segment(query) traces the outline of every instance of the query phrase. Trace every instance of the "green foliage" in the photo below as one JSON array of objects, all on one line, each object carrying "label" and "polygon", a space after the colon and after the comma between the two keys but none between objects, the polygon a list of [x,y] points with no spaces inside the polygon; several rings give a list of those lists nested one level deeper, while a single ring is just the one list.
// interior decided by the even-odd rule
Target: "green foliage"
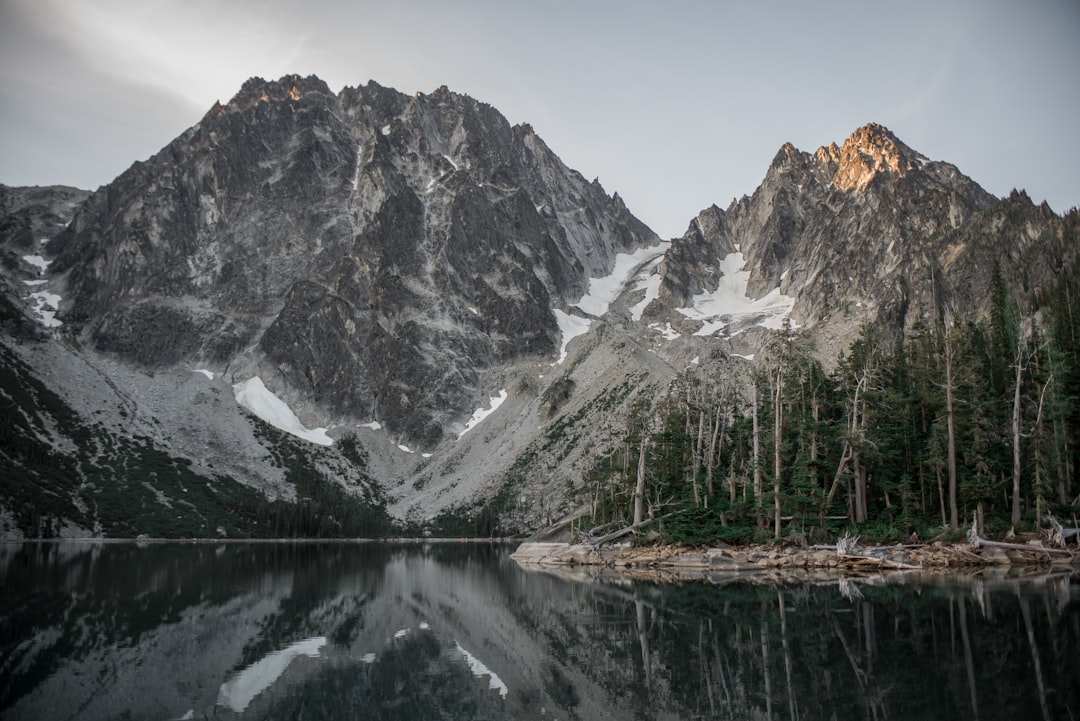
[{"label": "green foliage", "polygon": [[[958,517],[965,523],[981,508],[986,533],[1005,533],[1009,527],[1013,470],[1013,415],[1019,365],[1022,524],[1032,528],[1046,510],[1064,512],[1077,497],[1077,468],[1080,463],[1080,260],[1073,260],[1042,298],[1046,306],[1043,314],[1022,316],[1023,305],[1011,297],[999,267],[995,267],[987,318],[946,327],[941,323],[916,323],[906,335],[887,339],[868,324],[828,375],[811,357],[806,340],[791,332],[780,334],[768,348],[757,378],[758,451],[755,459],[751,399],[732,391],[736,383],[704,365],[682,374],[664,397],[638,397],[623,432],[584,474],[579,493],[592,515],[581,525],[628,525],[632,517],[638,450],[644,433],[647,503],[656,515],[663,514],[663,540],[691,544],[771,537],[775,488],[779,488],[781,535],[795,530],[819,536],[846,528],[868,540],[896,543],[916,531],[922,539],[939,535],[948,506],[945,354],[951,354]],[[1080,241],[1080,221],[1073,212],[1066,220],[1064,233],[1072,244]]]}]

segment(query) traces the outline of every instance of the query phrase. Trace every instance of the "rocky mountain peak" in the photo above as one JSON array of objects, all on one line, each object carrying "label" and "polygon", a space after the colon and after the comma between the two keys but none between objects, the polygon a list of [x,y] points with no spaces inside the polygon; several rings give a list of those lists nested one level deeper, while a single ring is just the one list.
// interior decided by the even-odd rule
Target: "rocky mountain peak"
[{"label": "rocky mountain peak", "polygon": [[[333,93],[323,80],[315,76],[302,77],[295,74],[284,76],[277,80],[268,81],[260,77],[252,77],[246,81],[225,107],[231,110],[244,110],[264,102],[290,100],[296,102],[309,93],[332,97]],[[223,107],[217,103],[211,111],[218,115]]]},{"label": "rocky mountain peak", "polygon": [[842,190],[864,190],[881,173],[893,173],[901,177],[925,161],[925,157],[905,145],[888,128],[876,123],[870,123],[854,132],[838,150],[833,143],[827,148],[820,148],[816,154],[819,159],[837,163],[838,167],[833,185]]}]

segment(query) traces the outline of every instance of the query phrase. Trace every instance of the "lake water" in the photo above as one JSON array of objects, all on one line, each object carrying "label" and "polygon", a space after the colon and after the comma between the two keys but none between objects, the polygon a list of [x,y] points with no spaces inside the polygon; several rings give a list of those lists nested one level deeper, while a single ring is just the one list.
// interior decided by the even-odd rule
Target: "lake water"
[{"label": "lake water", "polygon": [[519,569],[508,546],[448,543],[417,544],[331,543],[172,544],[72,543],[0,545],[0,719],[58,719],[713,719],[1024,720],[1080,718],[1080,585],[1066,575],[945,581],[906,575],[897,581],[826,579],[774,582],[742,576],[676,584],[556,575]]}]

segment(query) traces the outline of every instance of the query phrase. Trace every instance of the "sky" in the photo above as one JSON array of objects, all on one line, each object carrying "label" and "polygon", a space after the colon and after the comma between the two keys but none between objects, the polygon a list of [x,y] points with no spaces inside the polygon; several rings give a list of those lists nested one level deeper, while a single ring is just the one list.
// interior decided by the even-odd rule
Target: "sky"
[{"label": "sky", "polygon": [[441,84],[494,106],[512,123],[529,123],[566,164],[623,197],[631,211],[665,238],[680,236],[699,210],[754,192],[779,148],[787,141],[806,151],[844,139],[867,122],[883,123],[908,145],[935,160],[948,161],[998,197],[1019,187],[1060,213],[1080,204],[1080,4],[1079,0],[911,0],[902,4],[841,0],[795,1],[465,0],[0,0],[0,184],[19,185],[67,184],[90,189],[106,184],[137,160],[145,160],[200,119],[216,100],[227,102],[250,76],[274,79],[290,73],[319,76],[335,91],[372,80],[407,93],[434,91]]}]

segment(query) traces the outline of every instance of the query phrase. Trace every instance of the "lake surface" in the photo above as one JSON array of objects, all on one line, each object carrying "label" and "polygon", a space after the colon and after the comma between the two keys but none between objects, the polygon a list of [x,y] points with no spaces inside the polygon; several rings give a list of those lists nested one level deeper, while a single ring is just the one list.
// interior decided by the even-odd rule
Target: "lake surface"
[{"label": "lake surface", "polygon": [[193,544],[0,544],[0,719],[56,719],[801,719],[1050,720],[1080,718],[1080,584],[1066,575],[968,580],[919,578],[766,582],[747,575],[672,585],[521,570],[508,556],[513,547],[478,544],[281,543]]}]

